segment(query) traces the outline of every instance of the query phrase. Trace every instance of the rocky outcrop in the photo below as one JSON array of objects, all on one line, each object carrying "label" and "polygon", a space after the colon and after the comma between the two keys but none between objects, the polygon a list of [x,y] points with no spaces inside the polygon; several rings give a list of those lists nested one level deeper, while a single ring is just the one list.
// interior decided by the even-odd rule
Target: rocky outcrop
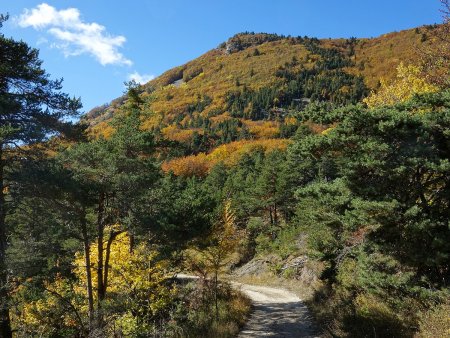
[{"label": "rocky outcrop", "polygon": [[226,54],[230,54],[238,52],[246,49],[253,46],[257,46],[267,42],[275,41],[280,40],[285,38],[285,36],[274,34],[260,33],[246,32],[237,34],[232,37],[225,43],[220,46],[220,48],[223,48]]}]

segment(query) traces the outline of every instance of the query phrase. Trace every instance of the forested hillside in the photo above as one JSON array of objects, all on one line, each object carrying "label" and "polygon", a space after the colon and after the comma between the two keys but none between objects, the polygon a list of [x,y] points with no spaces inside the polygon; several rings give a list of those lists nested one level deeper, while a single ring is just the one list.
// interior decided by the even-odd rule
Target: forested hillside
[{"label": "forested hillside", "polygon": [[[146,108],[153,113],[145,119],[144,127],[155,130],[171,141],[181,143],[179,156],[209,150],[220,144],[247,138],[255,139],[284,137],[289,136],[290,123],[288,110],[301,108],[309,102],[327,101],[339,105],[359,102],[373,89],[377,89],[382,79],[388,82],[395,78],[397,66],[402,62],[406,64],[417,64],[420,58],[420,51],[425,50],[437,42],[433,38],[442,26],[425,26],[419,28],[393,33],[370,39],[358,39],[320,40],[308,37],[289,37],[272,34],[244,33],[238,34],[200,57],[182,66],[172,69],[137,89]],[[105,122],[127,98],[121,97],[107,105],[96,108],[86,115],[87,121],[94,126],[94,132],[108,135],[111,130]]]},{"label": "forested hillside", "polygon": [[[249,33],[238,34],[197,59],[169,71],[143,86],[128,82],[126,94],[109,104],[92,110],[74,124],[70,118],[79,115],[80,102],[63,94],[61,82],[49,80],[35,49],[0,34],[0,184],[0,337],[235,337],[252,309],[248,299],[220,279],[259,259],[265,263],[253,272],[269,280],[282,280],[308,290],[308,304],[327,337],[445,337],[448,333],[450,254],[450,158],[449,5],[444,1],[447,17],[442,25],[427,26],[370,39],[353,38],[334,40]],[[180,271],[196,274],[200,280],[188,283],[174,277]]]}]

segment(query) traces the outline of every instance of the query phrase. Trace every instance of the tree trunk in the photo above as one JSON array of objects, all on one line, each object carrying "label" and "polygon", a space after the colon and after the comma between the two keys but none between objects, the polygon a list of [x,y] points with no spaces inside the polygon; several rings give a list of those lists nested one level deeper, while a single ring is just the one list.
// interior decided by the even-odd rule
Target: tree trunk
[{"label": "tree trunk", "polygon": [[97,247],[98,245],[97,254],[97,325],[100,329],[103,327],[102,302],[105,298],[104,290],[103,277],[103,250],[104,228],[104,223],[105,201],[105,194],[101,193],[99,196],[97,220]]},{"label": "tree trunk", "polygon": [[131,230],[129,233],[130,242],[129,247],[129,253],[132,254],[134,250],[135,241],[135,237],[133,233],[132,232]]},{"label": "tree trunk", "polygon": [[5,222],[6,214],[5,197],[4,174],[4,167],[5,165],[3,157],[3,145],[0,143],[0,338],[8,338],[12,337],[11,325],[9,312],[8,282],[8,275],[6,263],[7,236],[6,231],[6,220]]},{"label": "tree trunk", "polygon": [[216,322],[220,321],[219,320],[219,316],[218,299],[218,267],[215,268],[214,284],[214,288],[215,306],[215,312]]},{"label": "tree trunk", "polygon": [[111,247],[112,243],[114,240],[122,231],[115,231],[117,232],[112,231],[109,237],[106,248],[105,259],[104,269],[103,288],[103,295],[106,296],[107,287],[108,283],[109,266]]},{"label": "tree trunk", "polygon": [[94,315],[94,302],[93,298],[92,277],[91,271],[90,250],[89,239],[87,231],[87,227],[84,210],[83,212],[82,219],[82,235],[84,247],[85,262],[86,268],[87,291],[88,297],[88,304],[89,310],[88,308],[89,324],[89,331],[91,331],[93,327]]},{"label": "tree trunk", "polygon": [[270,232],[271,239],[272,241],[275,240],[276,236],[276,235],[274,227],[275,223],[274,222],[274,216],[272,208],[272,206],[269,206],[268,211],[269,209],[270,223],[271,227]]},{"label": "tree trunk", "polygon": [[273,217],[272,208],[270,205],[268,208],[269,213],[270,221],[271,226],[273,226],[274,222]]},{"label": "tree trunk", "polygon": [[97,259],[97,296],[98,308],[101,308],[101,301],[104,300],[104,296],[103,289],[104,291],[103,278],[103,251],[104,229],[104,217],[105,197],[102,192],[99,197],[98,207],[97,224],[97,244],[98,248]]},{"label": "tree trunk", "polygon": [[277,226],[278,226],[278,216],[277,205],[278,204],[274,203],[274,225]]}]

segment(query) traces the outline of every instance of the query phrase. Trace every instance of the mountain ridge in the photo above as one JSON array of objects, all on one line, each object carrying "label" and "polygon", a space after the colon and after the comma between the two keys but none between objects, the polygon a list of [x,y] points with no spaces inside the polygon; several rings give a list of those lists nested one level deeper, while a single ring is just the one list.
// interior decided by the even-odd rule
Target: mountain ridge
[{"label": "mountain ridge", "polygon": [[[187,62],[182,65],[173,67],[146,83],[141,85],[145,88],[154,85],[161,85],[163,84],[168,85],[172,83],[167,81],[179,71],[186,69],[188,67],[198,59],[215,53],[215,52],[223,50],[228,44],[237,38],[247,35],[252,35],[257,36],[264,35],[277,37],[271,41],[277,41],[283,39],[295,39],[294,37],[290,36],[279,35],[275,33],[264,33],[242,32],[234,35],[227,40],[221,43],[216,47],[202,54],[197,58]],[[404,30],[385,33],[377,37],[364,38],[353,38],[355,39],[368,42],[372,42],[372,44],[382,43],[382,39],[391,39],[397,37],[403,38],[406,34],[409,38],[411,32],[415,32],[415,34],[421,34],[420,39],[423,39],[422,35],[439,27],[440,25],[434,24],[436,25],[426,25]],[[118,103],[121,99],[125,99],[125,95],[118,98],[108,103],[95,107],[85,114],[86,116],[95,115],[95,112],[99,110],[103,107],[114,105]],[[348,40],[345,38],[325,38],[317,40],[324,42],[328,41],[330,45],[334,45],[338,42]],[[415,61],[415,57],[410,60],[403,60],[406,61]],[[243,48],[247,49],[254,46],[254,45]],[[256,45],[258,45],[269,41],[264,41]],[[392,75],[388,75],[388,79],[393,76]]]}]

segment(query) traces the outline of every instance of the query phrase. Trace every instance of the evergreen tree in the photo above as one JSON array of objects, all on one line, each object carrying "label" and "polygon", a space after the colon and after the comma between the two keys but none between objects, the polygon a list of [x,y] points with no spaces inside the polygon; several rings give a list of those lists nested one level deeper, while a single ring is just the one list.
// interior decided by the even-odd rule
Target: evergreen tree
[{"label": "evergreen tree", "polygon": [[[126,230],[131,234],[130,251],[133,250],[135,227],[145,212],[144,201],[147,192],[158,177],[158,172],[152,156],[153,148],[153,137],[151,133],[141,130],[140,114],[137,109],[123,115],[117,115],[112,124],[117,128],[109,139],[100,139],[85,143],[78,144],[70,148],[63,156],[62,162],[71,170],[74,179],[83,186],[89,187],[89,198],[86,198],[84,207],[94,216],[95,222],[98,251],[97,264],[97,306],[99,311],[107,294],[110,248],[115,238]],[[102,325],[100,313],[98,325]]]},{"label": "evergreen tree", "polygon": [[[72,124],[63,120],[68,117],[76,116],[81,105],[77,99],[71,99],[61,91],[62,80],[51,80],[49,76],[41,66],[37,50],[29,47],[26,43],[7,38],[1,33],[0,38],[0,162],[0,307],[0,337],[12,337],[9,314],[8,285],[8,270],[5,264],[6,258],[8,227],[5,221],[6,216],[10,211],[10,198],[7,193],[12,189],[11,174],[14,170],[13,166],[18,161],[23,162],[31,157],[26,154],[36,149],[34,145],[60,133],[71,131]],[[0,25],[6,19],[3,15],[0,19]]]},{"label": "evergreen tree", "polygon": [[[298,199],[297,222],[308,238],[310,245],[309,255],[319,259],[326,265],[321,277],[333,287],[333,294],[327,295],[333,300],[334,312],[341,306],[346,307],[340,313],[339,321],[352,336],[368,336],[373,328],[381,335],[409,336],[419,308],[427,308],[430,302],[442,302],[448,282],[448,272],[450,268],[450,240],[448,227],[450,195],[449,137],[450,120],[449,109],[449,91],[417,97],[405,104],[371,110],[358,108],[349,113],[337,126],[327,133],[298,139],[290,150],[290,158],[303,173],[294,177],[299,187],[296,193]],[[375,312],[383,306],[383,313]],[[352,305],[347,301],[354,298]]]},{"label": "evergreen tree", "polygon": [[275,238],[277,229],[280,225],[280,210],[284,201],[285,181],[283,174],[284,154],[279,151],[273,151],[265,157],[260,175],[255,183],[255,197],[259,204],[259,208],[267,211],[272,229],[272,237]]}]

